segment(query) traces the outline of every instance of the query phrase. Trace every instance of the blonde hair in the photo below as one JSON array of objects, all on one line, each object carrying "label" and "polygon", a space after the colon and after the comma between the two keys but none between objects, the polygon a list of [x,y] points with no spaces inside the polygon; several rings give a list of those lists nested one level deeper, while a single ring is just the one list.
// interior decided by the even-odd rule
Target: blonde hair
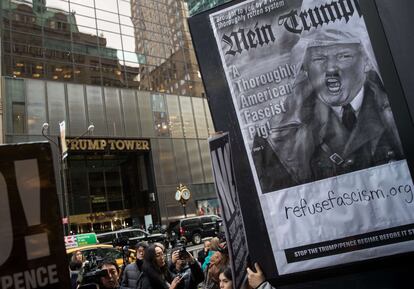
[{"label": "blonde hair", "polygon": [[215,251],[217,251],[220,245],[220,241],[218,237],[213,237],[210,241],[210,250]]}]

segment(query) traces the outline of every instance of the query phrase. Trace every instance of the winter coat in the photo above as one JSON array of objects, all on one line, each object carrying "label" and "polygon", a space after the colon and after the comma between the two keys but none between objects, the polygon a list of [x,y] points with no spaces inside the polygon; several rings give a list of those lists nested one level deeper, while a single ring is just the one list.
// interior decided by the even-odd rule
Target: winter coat
[{"label": "winter coat", "polygon": [[[404,157],[388,100],[378,77],[372,76],[366,80],[364,87],[363,101],[357,117],[356,124],[352,131],[348,131],[330,106],[324,103],[313,93],[302,99],[300,103],[291,103],[290,113],[285,114],[283,119],[271,123],[271,135],[266,139],[256,137],[253,147],[253,157],[263,192],[268,192],[319,180],[387,163]],[[301,108],[295,110],[295,106]]]}]

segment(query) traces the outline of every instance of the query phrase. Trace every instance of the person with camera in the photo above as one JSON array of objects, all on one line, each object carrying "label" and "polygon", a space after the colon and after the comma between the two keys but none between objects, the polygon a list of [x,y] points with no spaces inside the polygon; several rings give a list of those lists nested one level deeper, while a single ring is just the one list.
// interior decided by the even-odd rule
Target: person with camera
[{"label": "person with camera", "polygon": [[144,289],[176,289],[182,278],[181,276],[175,276],[169,269],[165,260],[164,247],[160,244],[152,244],[147,247],[144,256],[144,262],[142,268],[143,273],[143,278],[148,278],[148,286]]},{"label": "person with camera", "polygon": [[84,270],[80,275],[80,285],[77,289],[120,289],[119,280],[119,268],[115,260],[111,259],[102,259],[104,260],[94,261],[90,262],[85,265]]},{"label": "person with camera", "polygon": [[119,281],[119,269],[115,261],[113,260],[104,260],[99,268],[103,271],[107,270],[106,271],[106,275],[100,277],[99,282],[99,289],[118,289],[120,288]]},{"label": "person with camera", "polygon": [[192,255],[192,254],[186,251],[185,247],[181,247],[179,250],[175,250],[172,254],[171,259],[170,269],[173,273],[182,277],[182,279],[177,288],[180,289],[197,289],[198,284],[204,280],[204,275],[199,264]]}]

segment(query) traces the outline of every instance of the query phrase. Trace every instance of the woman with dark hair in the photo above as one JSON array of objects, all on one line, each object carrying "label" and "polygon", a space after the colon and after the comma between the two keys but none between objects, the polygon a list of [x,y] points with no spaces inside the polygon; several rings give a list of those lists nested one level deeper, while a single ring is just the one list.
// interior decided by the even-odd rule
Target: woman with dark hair
[{"label": "woman with dark hair", "polygon": [[168,269],[164,254],[164,249],[158,244],[152,244],[146,248],[144,258],[144,262],[142,268],[146,278],[148,278],[149,284],[150,285],[148,289],[175,289],[181,280],[180,276],[174,276]]},{"label": "woman with dark hair", "polygon": [[226,267],[220,271],[219,278],[219,283],[220,289],[231,289],[233,288],[232,281],[231,267]]}]

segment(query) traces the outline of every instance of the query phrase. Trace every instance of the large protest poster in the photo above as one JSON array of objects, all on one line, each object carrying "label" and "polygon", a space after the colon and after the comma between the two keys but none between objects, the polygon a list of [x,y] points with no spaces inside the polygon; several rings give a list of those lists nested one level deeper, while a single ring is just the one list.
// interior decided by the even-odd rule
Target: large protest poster
[{"label": "large protest poster", "polygon": [[395,125],[393,116],[372,49],[360,8],[357,0],[311,1],[256,0],[242,2],[211,14],[210,20],[225,73],[264,217],[278,272],[281,275],[412,251],[414,235],[414,198],[413,185]]},{"label": "large protest poster", "polygon": [[28,288],[63,289],[69,288],[69,274],[63,238],[63,234],[57,198],[51,150],[49,143],[34,143],[30,144],[4,145],[0,146],[0,236],[0,289]]},{"label": "large protest poster", "polygon": [[242,288],[246,277],[246,273],[248,254],[248,250],[244,224],[239,202],[237,188],[235,180],[228,133],[223,133],[210,138],[209,142],[212,165],[217,194],[222,210],[222,215],[224,223],[225,232],[230,259],[233,278],[233,288],[238,289]]}]

